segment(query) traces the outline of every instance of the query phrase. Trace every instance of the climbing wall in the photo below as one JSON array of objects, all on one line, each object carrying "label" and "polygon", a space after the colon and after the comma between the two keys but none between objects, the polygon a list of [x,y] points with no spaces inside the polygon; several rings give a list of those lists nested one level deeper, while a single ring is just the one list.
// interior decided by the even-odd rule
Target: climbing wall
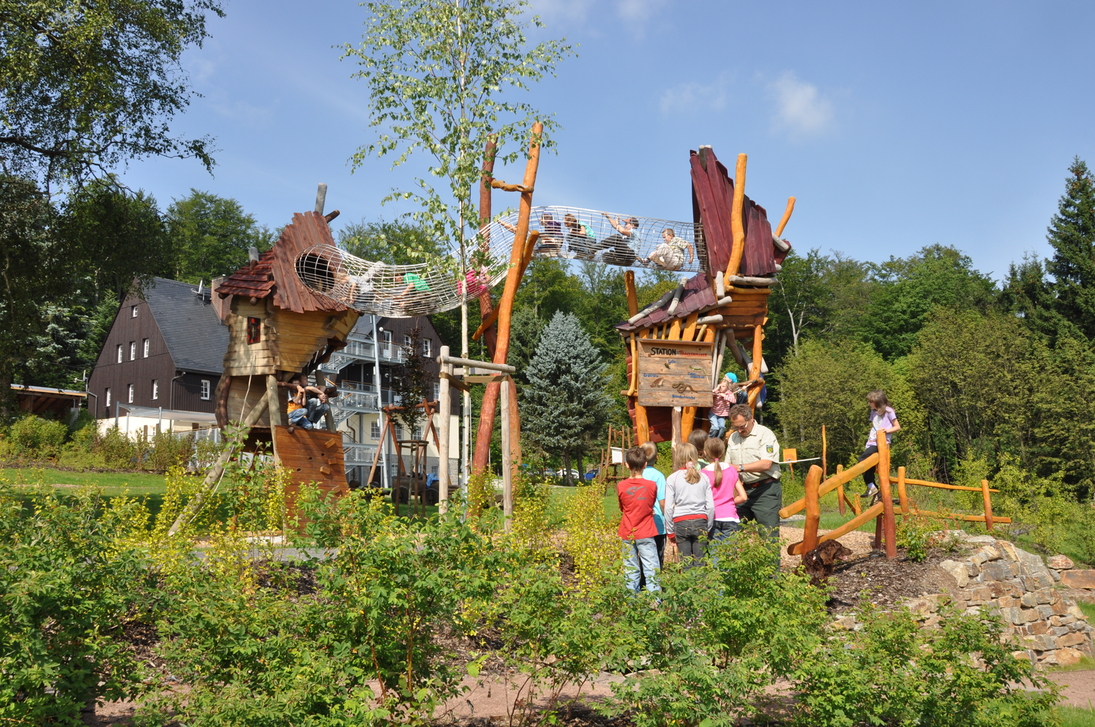
[{"label": "climbing wall", "polygon": [[323,493],[348,494],[349,490],[345,476],[342,434],[321,429],[307,430],[295,427],[291,434],[287,426],[277,426],[273,428],[275,450],[282,465],[290,471],[291,479],[286,492],[286,499],[290,516],[295,516],[295,504],[300,486],[314,482]]}]

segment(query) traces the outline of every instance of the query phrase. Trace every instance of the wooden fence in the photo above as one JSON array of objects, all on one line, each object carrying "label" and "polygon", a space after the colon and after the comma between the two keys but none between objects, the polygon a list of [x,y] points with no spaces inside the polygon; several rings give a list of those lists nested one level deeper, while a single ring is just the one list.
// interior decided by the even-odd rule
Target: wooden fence
[{"label": "wooden fence", "polygon": [[[852,531],[874,518],[876,522],[874,548],[880,549],[884,542],[887,559],[896,557],[895,513],[891,482],[889,445],[883,435],[878,440],[878,452],[847,469],[838,468],[837,474],[823,481],[824,471],[818,465],[811,466],[805,481],[805,497],[780,510],[780,517],[785,518],[805,509],[806,517],[803,541],[788,546],[788,554],[802,555],[818,546],[820,542],[835,539]],[[899,467],[897,478],[898,502],[902,515],[916,514],[972,522],[983,522],[990,531],[995,523],[1011,523],[1010,518],[993,516],[990,493],[998,491],[989,488],[987,480],[983,480],[980,488],[946,484],[906,478],[904,467]],[[981,491],[983,495],[984,515],[968,515],[938,512],[922,511],[909,502],[906,490],[909,485],[914,486],[963,491]],[[843,515],[845,501],[852,506],[856,516],[838,528],[818,537],[818,526],[820,519],[820,498],[837,489],[840,509]],[[880,500],[862,511],[858,499],[848,499],[842,487],[871,468],[875,466]]]}]

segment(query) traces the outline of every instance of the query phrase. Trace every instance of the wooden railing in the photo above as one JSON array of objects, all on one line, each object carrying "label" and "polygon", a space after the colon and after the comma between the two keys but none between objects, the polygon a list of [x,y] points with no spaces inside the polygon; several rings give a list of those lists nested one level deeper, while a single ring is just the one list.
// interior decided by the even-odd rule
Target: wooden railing
[{"label": "wooden railing", "polygon": [[[837,474],[823,482],[823,469],[815,465],[810,468],[805,481],[805,496],[780,510],[780,517],[785,518],[804,509],[806,513],[803,541],[788,546],[788,554],[802,555],[818,546],[820,542],[838,538],[858,528],[874,517],[876,521],[874,548],[879,550],[884,544],[888,559],[896,557],[895,516],[891,486],[889,445],[881,435],[878,440],[878,452],[845,470],[838,466]],[[902,515],[916,514],[972,522],[984,522],[990,531],[995,523],[1011,523],[1010,518],[993,516],[990,493],[998,491],[988,487],[988,480],[983,480],[980,488],[946,484],[905,478],[905,467],[899,467],[897,479],[898,501]],[[921,511],[908,499],[906,489],[909,485],[941,489],[983,492],[984,515],[970,515],[939,512]],[[845,500],[851,505],[857,515],[838,528],[819,537],[820,498],[836,489],[842,512]],[[861,512],[858,500],[847,499],[842,487],[872,467],[876,467],[880,500]]]}]

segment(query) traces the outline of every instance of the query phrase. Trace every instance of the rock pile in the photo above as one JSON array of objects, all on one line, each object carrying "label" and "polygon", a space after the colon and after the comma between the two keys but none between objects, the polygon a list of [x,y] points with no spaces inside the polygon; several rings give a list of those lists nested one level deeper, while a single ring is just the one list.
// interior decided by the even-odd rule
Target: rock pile
[{"label": "rock pile", "polygon": [[[1009,639],[1018,648],[1013,654],[1041,666],[1076,664],[1086,654],[1094,656],[1092,627],[1078,606],[1062,594],[1058,587],[1095,588],[1095,571],[1074,570],[1072,561],[1063,556],[1050,557],[1048,567],[1040,556],[1016,548],[1012,543],[987,536],[965,536],[965,543],[976,548],[959,559],[945,560],[938,566],[953,577],[956,585],[947,592],[908,600],[902,605],[911,610],[923,627],[934,627],[944,616],[940,614],[940,606],[948,601],[969,615],[989,613],[999,616],[1004,626],[1003,637]],[[854,616],[845,616],[832,625],[837,628],[858,628]]]}]

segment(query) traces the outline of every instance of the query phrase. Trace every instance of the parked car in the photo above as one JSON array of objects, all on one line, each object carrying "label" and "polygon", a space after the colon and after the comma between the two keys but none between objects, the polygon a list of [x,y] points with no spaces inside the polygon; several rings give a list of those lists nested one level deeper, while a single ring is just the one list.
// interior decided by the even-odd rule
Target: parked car
[{"label": "parked car", "polygon": [[[570,474],[570,481],[572,484],[581,481],[581,474],[575,469],[572,468],[569,470]],[[561,479],[565,480],[567,471],[561,468],[557,471],[556,476]]]},{"label": "parked car", "polygon": [[599,468],[594,468],[587,472],[583,477],[586,481],[590,481],[594,480],[597,476],[599,472]]}]

